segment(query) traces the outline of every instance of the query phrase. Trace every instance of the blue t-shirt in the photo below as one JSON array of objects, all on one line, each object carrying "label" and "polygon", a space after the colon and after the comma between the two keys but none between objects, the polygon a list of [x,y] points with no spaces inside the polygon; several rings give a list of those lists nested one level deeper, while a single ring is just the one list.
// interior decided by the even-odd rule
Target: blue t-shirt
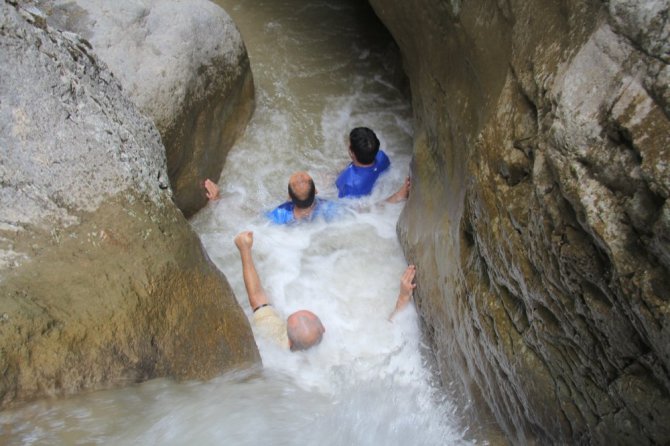
[{"label": "blue t-shirt", "polygon": [[356,166],[351,162],[341,173],[336,180],[336,185],[338,189],[338,198],[351,197],[358,197],[370,194],[375,183],[380,174],[384,172],[390,165],[390,161],[387,155],[381,150],[379,150],[372,165],[364,167]]},{"label": "blue t-shirt", "polygon": [[[339,206],[334,202],[317,198],[315,200],[316,204],[309,218],[298,220],[301,221],[311,221],[318,218],[322,218],[327,221],[330,221],[335,218],[339,211]],[[273,223],[280,224],[291,224],[297,222],[293,214],[294,206],[293,202],[287,201],[266,214],[266,215]]]}]

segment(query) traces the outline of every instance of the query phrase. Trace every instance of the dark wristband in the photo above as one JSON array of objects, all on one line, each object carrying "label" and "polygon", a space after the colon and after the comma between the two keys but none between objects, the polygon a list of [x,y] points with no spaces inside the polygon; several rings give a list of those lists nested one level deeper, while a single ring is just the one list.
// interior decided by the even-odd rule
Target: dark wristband
[{"label": "dark wristband", "polygon": [[253,311],[254,313],[261,308],[268,306],[272,306],[271,305],[270,303],[267,303],[260,305],[253,309]]}]

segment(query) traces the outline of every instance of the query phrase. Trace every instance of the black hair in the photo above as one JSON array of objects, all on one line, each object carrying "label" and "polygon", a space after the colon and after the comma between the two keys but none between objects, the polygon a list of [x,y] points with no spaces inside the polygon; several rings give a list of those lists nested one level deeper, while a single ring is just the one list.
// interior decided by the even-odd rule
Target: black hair
[{"label": "black hair", "polygon": [[359,163],[367,165],[373,163],[380,147],[380,143],[374,132],[370,129],[366,127],[358,127],[351,130],[349,137],[350,147],[356,159]]},{"label": "black hair", "polygon": [[316,192],[314,181],[310,177],[309,182],[310,188],[307,197],[303,199],[298,198],[298,197],[293,190],[289,182],[288,188],[288,192],[291,199],[293,203],[297,208],[304,209],[309,208],[313,203],[315,198]]}]

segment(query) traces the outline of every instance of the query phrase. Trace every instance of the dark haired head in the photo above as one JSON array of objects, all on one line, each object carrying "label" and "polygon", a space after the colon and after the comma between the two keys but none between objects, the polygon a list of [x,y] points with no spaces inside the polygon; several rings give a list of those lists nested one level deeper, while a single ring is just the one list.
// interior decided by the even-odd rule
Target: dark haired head
[{"label": "dark haired head", "polygon": [[349,136],[350,144],[350,149],[358,162],[365,165],[373,163],[380,147],[380,143],[374,132],[370,129],[366,127],[359,127],[352,129]]},{"label": "dark haired head", "polygon": [[304,209],[309,208],[314,202],[316,191],[315,185],[311,177],[305,172],[299,172],[291,176],[288,186],[288,192],[292,202],[297,208]]}]

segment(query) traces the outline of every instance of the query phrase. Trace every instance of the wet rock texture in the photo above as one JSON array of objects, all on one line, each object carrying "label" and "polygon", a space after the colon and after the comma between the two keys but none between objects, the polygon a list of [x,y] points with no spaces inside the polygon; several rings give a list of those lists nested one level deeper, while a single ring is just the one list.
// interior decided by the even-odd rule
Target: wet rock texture
[{"label": "wet rock texture", "polygon": [[248,122],[253,108],[253,84],[248,57],[240,34],[232,20],[221,8],[208,0],[117,0],[111,3],[107,0],[47,0],[39,2],[39,6],[48,16],[48,22],[55,27],[77,33],[91,43],[94,53],[105,62],[120,82],[125,92],[143,112],[153,119],[160,133],[167,154],[168,174],[174,194],[174,201],[188,218],[207,203],[202,183],[205,178],[219,179],[227,153]]},{"label": "wet rock texture", "polygon": [[186,220],[173,203],[166,172],[165,153],[155,126],[125,97],[118,82],[75,33],[56,31],[46,25],[46,17],[38,10],[1,1],[0,10],[0,226],[0,407],[47,395],[60,395],[87,389],[121,385],[159,376],[182,378],[207,378],[233,368],[260,361],[248,322],[223,275],[212,264]]},{"label": "wet rock texture", "polygon": [[434,346],[443,381],[473,403],[479,414],[489,410],[514,444],[668,444],[670,440],[670,201],[670,89],[670,28],[669,1],[454,1],[420,0],[408,2],[370,1],[400,45],[411,84],[416,123],[412,194],[398,227],[408,257],[419,265],[417,303]]}]

